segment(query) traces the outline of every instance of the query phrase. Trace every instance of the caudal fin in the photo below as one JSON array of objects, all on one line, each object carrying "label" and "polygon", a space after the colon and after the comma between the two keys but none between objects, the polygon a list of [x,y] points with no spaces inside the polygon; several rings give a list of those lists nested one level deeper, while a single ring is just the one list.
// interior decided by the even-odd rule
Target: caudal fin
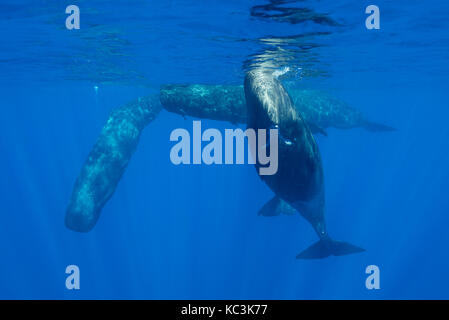
[{"label": "caudal fin", "polygon": [[320,259],[325,258],[331,255],[339,256],[357,253],[365,251],[365,250],[359,247],[353,245],[346,242],[332,240],[329,236],[321,239],[302,252],[295,257],[298,259]]},{"label": "caudal fin", "polygon": [[374,122],[366,121],[364,121],[362,127],[366,129],[366,130],[374,132],[389,131],[396,131],[396,129],[390,126]]}]

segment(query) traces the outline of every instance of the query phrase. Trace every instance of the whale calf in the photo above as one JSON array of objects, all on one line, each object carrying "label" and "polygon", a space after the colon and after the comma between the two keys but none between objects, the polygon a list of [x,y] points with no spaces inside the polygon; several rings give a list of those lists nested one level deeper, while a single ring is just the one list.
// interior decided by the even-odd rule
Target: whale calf
[{"label": "whale calf", "polygon": [[[165,84],[160,87],[160,97],[161,103],[166,110],[185,116],[190,116],[198,118],[226,121],[233,123],[246,123],[246,104],[243,86],[233,85],[176,84]],[[321,90],[291,88],[289,92],[295,107],[299,111],[313,133],[325,133],[325,129],[332,127],[340,129],[350,129],[359,127],[371,131],[391,131],[396,130],[389,126],[367,120],[361,112],[342,101]]]},{"label": "whale calf", "polygon": [[[328,234],[325,221],[325,208],[324,177],[320,152],[312,134],[301,114],[294,106],[292,100],[280,81],[269,72],[263,69],[254,69],[247,72],[245,79],[244,86],[247,108],[247,127],[256,130],[278,128],[279,132],[278,152],[279,156],[278,170],[276,174],[268,176],[261,175],[260,177],[279,198],[272,199],[263,209],[266,215],[270,208],[277,208],[281,199],[297,210],[312,225],[320,240],[296,256],[300,259],[314,259],[323,258],[333,255],[339,256],[364,251],[363,249],[345,242],[333,240]],[[258,172],[261,165],[256,162],[256,168]]]}]

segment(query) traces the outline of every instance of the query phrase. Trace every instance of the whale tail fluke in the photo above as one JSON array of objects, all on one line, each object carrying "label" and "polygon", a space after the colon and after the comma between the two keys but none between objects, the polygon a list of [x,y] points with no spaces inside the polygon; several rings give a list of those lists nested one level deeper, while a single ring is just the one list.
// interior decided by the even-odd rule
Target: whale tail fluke
[{"label": "whale tail fluke", "polygon": [[302,252],[295,257],[298,259],[320,259],[325,258],[331,255],[338,256],[347,255],[361,252],[365,251],[364,249],[353,245],[346,242],[338,241],[334,240],[327,236],[321,239]]},{"label": "whale tail fluke", "polygon": [[369,131],[373,132],[390,131],[396,131],[396,128],[386,125],[374,122],[368,121],[364,121],[362,125],[362,127]]}]

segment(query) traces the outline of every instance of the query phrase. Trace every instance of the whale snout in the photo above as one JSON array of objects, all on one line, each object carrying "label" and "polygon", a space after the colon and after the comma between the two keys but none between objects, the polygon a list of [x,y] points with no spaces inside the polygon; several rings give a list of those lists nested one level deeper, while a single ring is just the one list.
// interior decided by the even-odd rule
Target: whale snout
[{"label": "whale snout", "polygon": [[71,201],[66,211],[65,219],[65,223],[66,227],[73,231],[80,232],[89,232],[95,225],[98,219],[101,209],[97,209],[90,201],[87,202],[79,201],[79,199],[75,199],[75,201]]},{"label": "whale snout", "polygon": [[65,217],[65,223],[66,227],[73,231],[80,232],[89,232],[95,225],[95,221],[92,219],[90,214],[85,214],[70,212],[68,211]]}]

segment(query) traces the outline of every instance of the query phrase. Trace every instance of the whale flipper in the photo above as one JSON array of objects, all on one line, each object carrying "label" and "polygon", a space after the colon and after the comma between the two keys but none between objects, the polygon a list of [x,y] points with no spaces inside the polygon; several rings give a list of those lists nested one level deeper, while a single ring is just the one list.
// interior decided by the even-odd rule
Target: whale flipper
[{"label": "whale flipper", "polygon": [[365,251],[364,249],[353,245],[346,242],[338,241],[334,240],[327,236],[322,238],[317,242],[312,245],[308,248],[296,256],[297,259],[320,259],[325,258],[331,255],[339,256],[357,253]]},{"label": "whale flipper", "polygon": [[264,206],[259,210],[258,215],[269,217],[273,216],[277,216],[281,214],[281,213],[287,215],[292,215],[296,213],[296,210],[287,203],[279,198],[278,196],[274,196],[274,197],[264,204]]},{"label": "whale flipper", "polygon": [[258,215],[265,216],[276,216],[280,214],[280,210],[279,209],[281,200],[279,197],[275,196],[274,197],[264,204],[264,206],[259,210]]}]

